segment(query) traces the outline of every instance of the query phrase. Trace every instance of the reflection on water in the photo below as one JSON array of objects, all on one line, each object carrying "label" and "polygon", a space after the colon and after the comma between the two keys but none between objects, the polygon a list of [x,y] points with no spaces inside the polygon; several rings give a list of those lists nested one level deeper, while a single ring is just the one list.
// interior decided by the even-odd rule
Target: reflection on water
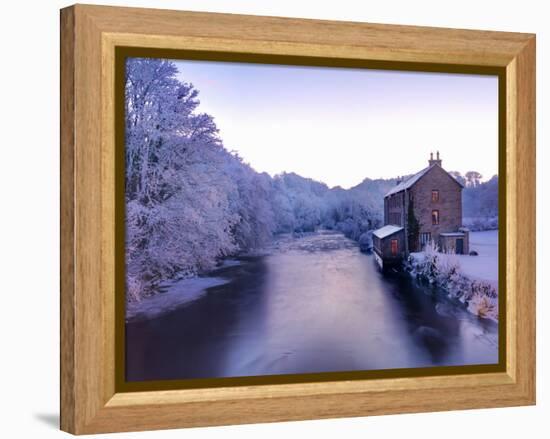
[{"label": "reflection on water", "polygon": [[208,289],[204,296],[172,312],[150,320],[126,323],[127,381],[244,376],[421,367],[440,365],[490,364],[498,363],[497,325],[493,322],[476,318],[454,303],[403,276],[387,277],[378,271],[371,256],[362,254],[353,242],[337,234],[319,233],[296,240],[279,241],[269,256],[243,258],[241,265],[228,266],[216,271],[214,275],[231,279],[229,283]]}]

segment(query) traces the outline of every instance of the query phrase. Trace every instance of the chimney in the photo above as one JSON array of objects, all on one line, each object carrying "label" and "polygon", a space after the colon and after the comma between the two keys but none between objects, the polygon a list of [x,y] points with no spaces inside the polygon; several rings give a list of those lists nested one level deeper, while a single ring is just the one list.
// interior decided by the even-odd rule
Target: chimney
[{"label": "chimney", "polygon": [[435,165],[436,164],[441,167],[442,165],[442,161],[440,158],[439,151],[437,151],[436,154],[436,158],[434,161],[433,156],[433,152],[430,152],[429,166]]}]

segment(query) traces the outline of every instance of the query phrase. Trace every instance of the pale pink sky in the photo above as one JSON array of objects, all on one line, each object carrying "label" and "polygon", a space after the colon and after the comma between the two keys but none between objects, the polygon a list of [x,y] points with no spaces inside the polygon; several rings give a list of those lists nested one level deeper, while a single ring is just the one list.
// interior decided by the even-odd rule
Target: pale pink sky
[{"label": "pale pink sky", "polygon": [[359,183],[365,178],[387,178],[416,172],[426,166],[429,152],[439,150],[446,169],[463,172],[476,169],[487,179],[496,174],[498,167],[498,78],[494,76],[390,71],[377,70],[283,66],[195,61],[176,61],[182,79],[195,85],[200,93],[200,110],[213,115],[227,149],[236,151],[258,171],[274,175],[283,171],[292,172],[324,182],[331,186],[339,185],[348,188]]}]

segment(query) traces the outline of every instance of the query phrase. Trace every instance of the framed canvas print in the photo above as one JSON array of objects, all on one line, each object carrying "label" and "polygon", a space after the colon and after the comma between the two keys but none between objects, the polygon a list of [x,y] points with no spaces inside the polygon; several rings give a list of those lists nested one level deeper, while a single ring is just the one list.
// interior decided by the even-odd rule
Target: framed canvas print
[{"label": "framed canvas print", "polygon": [[74,434],[534,404],[535,390],[535,36],[524,34],[78,5],[61,10],[61,428]]}]

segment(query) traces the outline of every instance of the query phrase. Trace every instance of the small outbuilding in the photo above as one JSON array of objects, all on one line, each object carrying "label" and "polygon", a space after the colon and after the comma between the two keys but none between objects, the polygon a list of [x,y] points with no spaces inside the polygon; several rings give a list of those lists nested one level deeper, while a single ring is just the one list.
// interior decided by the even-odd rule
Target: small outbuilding
[{"label": "small outbuilding", "polygon": [[373,252],[376,260],[380,268],[384,270],[399,265],[406,253],[405,238],[405,232],[403,227],[392,225],[386,225],[381,228],[373,232]]},{"label": "small outbuilding", "polygon": [[440,248],[442,252],[451,252],[457,254],[468,254],[469,250],[469,230],[466,228],[460,228],[458,232],[454,232],[440,233]]}]

